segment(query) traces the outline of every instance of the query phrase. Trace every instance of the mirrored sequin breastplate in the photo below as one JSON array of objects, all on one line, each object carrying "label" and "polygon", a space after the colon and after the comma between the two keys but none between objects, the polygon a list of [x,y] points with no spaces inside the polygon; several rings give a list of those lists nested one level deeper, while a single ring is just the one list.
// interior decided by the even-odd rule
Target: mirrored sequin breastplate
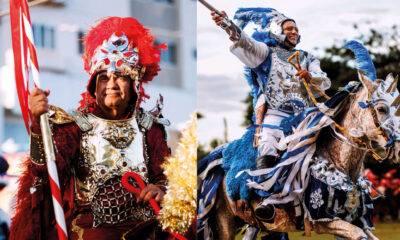
[{"label": "mirrored sequin breastplate", "polygon": [[[297,70],[285,60],[295,52],[293,52],[279,47],[271,48],[271,69],[270,74],[265,91],[268,104],[274,109],[282,108],[285,109],[293,109],[294,113],[300,111],[307,107],[311,106],[311,102],[301,80],[296,76]],[[307,69],[307,59],[301,51],[300,58],[300,62],[302,69]]]},{"label": "mirrored sequin breastplate", "polygon": [[108,183],[110,179],[116,178],[120,179],[123,174],[130,171],[133,171],[141,175],[144,181],[148,182],[146,165],[147,159],[144,142],[144,134],[139,128],[138,124],[135,118],[131,118],[126,120],[107,120],[99,118],[91,114],[86,115],[88,122],[92,125],[92,129],[82,133],[81,148],[81,158],[75,168],[75,199],[77,200],[78,206],[89,205],[98,191]]}]

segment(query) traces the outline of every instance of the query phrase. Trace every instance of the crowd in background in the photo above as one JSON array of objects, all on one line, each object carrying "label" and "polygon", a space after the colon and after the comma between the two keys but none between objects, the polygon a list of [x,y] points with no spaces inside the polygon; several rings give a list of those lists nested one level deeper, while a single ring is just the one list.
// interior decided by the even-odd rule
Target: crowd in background
[{"label": "crowd in background", "polygon": [[[4,240],[7,239],[8,234],[10,225],[10,218],[8,214],[3,210],[0,207],[0,240]],[[9,166],[8,162],[1,156],[0,157],[0,193],[6,186],[7,188],[8,182],[3,177],[5,176]]]},{"label": "crowd in background", "polygon": [[384,196],[377,198],[374,202],[374,222],[395,221],[400,221],[400,172],[396,169],[392,169],[388,171],[378,175],[373,173],[371,169],[365,169],[365,176],[370,180],[374,187],[372,189],[372,196],[377,197],[381,194]]}]

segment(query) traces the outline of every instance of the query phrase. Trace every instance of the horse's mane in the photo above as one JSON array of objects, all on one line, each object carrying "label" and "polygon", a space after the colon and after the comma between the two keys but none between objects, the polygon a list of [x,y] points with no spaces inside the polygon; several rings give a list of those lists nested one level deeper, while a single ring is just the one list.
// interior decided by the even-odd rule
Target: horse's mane
[{"label": "horse's mane", "polygon": [[[352,103],[352,99],[356,96],[354,95],[363,88],[361,83],[356,84],[350,83],[344,88],[346,90],[338,92],[328,100],[326,100],[323,104],[324,107],[328,106],[332,106],[331,103],[337,98],[335,108],[336,108],[331,117],[336,123],[341,124],[345,114],[348,112]],[[321,131],[318,137],[317,142],[317,149],[320,149],[320,147],[325,146],[333,139],[332,133],[332,129],[329,127],[324,127]]]}]

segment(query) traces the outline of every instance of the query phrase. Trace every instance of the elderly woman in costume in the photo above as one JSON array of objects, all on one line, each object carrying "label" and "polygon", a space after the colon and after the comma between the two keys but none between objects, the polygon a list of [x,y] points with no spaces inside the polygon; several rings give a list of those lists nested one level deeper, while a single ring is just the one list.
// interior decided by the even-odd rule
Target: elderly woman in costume
[{"label": "elderly woman in costume", "polygon": [[[166,181],[160,166],[170,151],[166,143],[166,134],[163,124],[168,124],[168,120],[162,118],[160,107],[151,112],[144,111],[140,106],[142,100],[147,97],[142,84],[153,80],[159,71],[160,51],[166,45],[153,45],[154,37],[136,19],[128,18],[111,17],[102,20],[97,26],[92,28],[84,38],[85,50],[83,57],[85,70],[90,74],[86,92],[82,94],[81,106],[68,114],[59,108],[48,105],[47,96],[51,93],[47,90],[34,89],[30,97],[30,106],[33,117],[30,158],[26,163],[27,168],[21,179],[15,216],[12,220],[11,239],[54,239],[57,235],[51,204],[51,195],[48,176],[46,170],[39,121],[40,115],[49,112],[55,146],[64,210],[70,239],[119,239],[123,236],[127,239],[160,239],[162,234],[158,228],[154,212],[147,203],[152,198],[159,202],[163,199]],[[148,185],[139,196],[135,196],[122,186],[121,179],[123,174],[132,171],[138,173]]]}]

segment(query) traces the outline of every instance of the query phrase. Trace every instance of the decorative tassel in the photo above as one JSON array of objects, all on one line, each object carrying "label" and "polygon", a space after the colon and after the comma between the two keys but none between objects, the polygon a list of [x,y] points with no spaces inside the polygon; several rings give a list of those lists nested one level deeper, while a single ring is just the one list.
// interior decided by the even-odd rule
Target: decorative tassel
[{"label": "decorative tassel", "polygon": [[197,117],[196,112],[191,116],[191,120],[189,126],[183,130],[179,145],[176,152],[175,156],[169,157],[163,165],[164,173],[168,180],[167,192],[163,200],[159,218],[164,230],[169,229],[180,234],[184,235],[195,217],[196,213],[196,204],[197,194],[196,190],[197,184],[197,173],[196,169],[197,163]]}]

